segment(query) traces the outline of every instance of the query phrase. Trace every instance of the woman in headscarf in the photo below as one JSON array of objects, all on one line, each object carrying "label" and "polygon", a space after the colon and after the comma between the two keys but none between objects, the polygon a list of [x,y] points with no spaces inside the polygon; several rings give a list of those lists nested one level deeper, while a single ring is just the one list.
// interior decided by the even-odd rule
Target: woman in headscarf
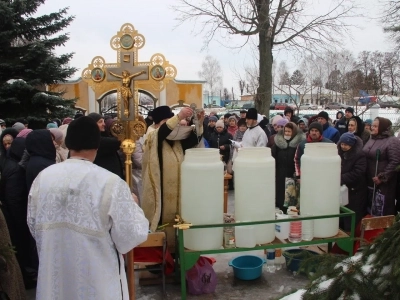
[{"label": "woman in headscarf", "polygon": [[16,129],[12,128],[7,128],[2,131],[2,132],[0,136],[0,175],[1,173],[6,159],[8,155],[9,148],[10,148],[13,141],[17,136],[19,132]]},{"label": "woman in headscarf", "polygon": [[54,145],[52,136],[49,130],[45,129],[40,129],[32,131],[27,137],[26,140],[26,149],[30,156],[29,161],[26,168],[26,179],[28,191],[29,191],[34,180],[39,173],[46,168],[51,165],[56,163],[56,150]]},{"label": "woman in headscarf", "polygon": [[363,146],[369,140],[370,136],[370,132],[364,130],[365,127],[363,121],[357,116],[353,116],[349,121],[347,127],[348,125],[348,132],[352,133],[357,136],[363,141]]},{"label": "woman in headscarf", "polygon": [[[362,140],[352,133],[346,132],[341,136],[337,145],[338,153],[341,158],[341,185],[346,185],[348,189],[349,204],[345,206],[352,210],[356,213],[356,226],[367,213],[367,186],[365,176],[367,165],[366,157],[363,151],[363,144]],[[341,226],[345,231],[351,231],[351,218],[340,218]]]},{"label": "woman in headscarf", "polygon": [[275,123],[274,127],[274,131],[275,129],[276,133],[270,136],[268,139],[267,147],[268,147],[272,148],[275,143],[275,137],[277,134],[278,133],[283,130],[284,126],[289,122],[287,118],[281,118]]},{"label": "woman in headscarf", "polygon": [[63,131],[58,128],[52,128],[48,129],[50,130],[56,150],[56,163],[59,163],[65,161],[68,157],[68,150],[62,147],[62,145],[64,142],[64,135]]},{"label": "woman in headscarf", "polygon": [[[367,158],[367,183],[370,191],[372,191],[375,183],[376,189],[384,196],[384,202],[377,206],[375,210],[375,215],[395,215],[396,213],[395,205],[396,185],[397,175],[396,168],[400,163],[400,140],[393,136],[391,129],[392,124],[390,120],[380,117],[374,119],[371,128],[371,137],[365,145],[364,144],[363,151]],[[379,149],[379,159],[377,155]]]},{"label": "woman in headscarf", "polygon": [[234,116],[230,116],[228,120],[227,132],[233,137],[237,131],[238,130],[237,121],[236,117]]},{"label": "woman in headscarf", "polygon": [[305,137],[302,131],[298,129],[296,123],[290,122],[285,124],[282,130],[279,130],[277,134],[274,137],[274,144],[271,149],[272,156],[275,158],[276,170],[276,192],[275,203],[277,207],[286,212],[287,208],[283,206],[285,197],[285,181],[286,177],[292,177],[295,172],[294,158],[298,145]]},{"label": "woman in headscarf", "polygon": [[333,122],[333,125],[335,125],[337,121],[338,121],[344,117],[344,113],[342,111],[338,111],[336,114],[336,118]]}]

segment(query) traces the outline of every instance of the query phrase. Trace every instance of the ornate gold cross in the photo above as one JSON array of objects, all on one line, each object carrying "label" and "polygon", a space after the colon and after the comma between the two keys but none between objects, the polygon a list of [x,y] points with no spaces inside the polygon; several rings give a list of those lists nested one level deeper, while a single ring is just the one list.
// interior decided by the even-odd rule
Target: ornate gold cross
[{"label": "ornate gold cross", "polygon": [[120,55],[120,67],[105,67],[108,73],[106,77],[107,81],[122,81],[122,84],[118,91],[119,103],[119,119],[122,121],[130,121],[135,120],[135,115],[137,115],[137,111],[138,103],[134,103],[135,95],[135,88],[134,88],[136,80],[149,80],[149,75],[148,66],[134,66],[134,52],[122,52],[121,50]]}]

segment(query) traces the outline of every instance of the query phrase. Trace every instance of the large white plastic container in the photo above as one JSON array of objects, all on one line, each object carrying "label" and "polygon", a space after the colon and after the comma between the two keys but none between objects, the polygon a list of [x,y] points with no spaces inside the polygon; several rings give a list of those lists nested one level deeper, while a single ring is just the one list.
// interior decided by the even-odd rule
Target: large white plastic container
[{"label": "large white plastic container", "polygon": [[[289,235],[290,222],[285,222],[281,223],[276,223],[275,226],[275,236],[282,241],[283,241],[286,239],[288,239]],[[288,216],[289,215],[276,213],[276,219],[279,220],[287,219],[290,217]]]},{"label": "large white plastic container", "polygon": [[[271,154],[270,148],[264,147],[255,147],[253,148],[241,148],[234,162],[235,204],[235,218],[237,222],[275,220],[275,161]],[[254,225],[256,243],[259,244],[269,243],[275,239],[275,224]]]},{"label": "large white plastic container", "polygon": [[[220,157],[218,149],[198,148],[186,150],[184,160],[181,166],[181,217],[186,221],[194,225],[215,224],[223,224],[224,167]],[[194,250],[220,249],[223,243],[223,227],[217,228],[184,230],[184,247]]]},{"label": "large white plastic container", "polygon": [[[306,143],[304,153],[301,158],[301,178],[300,201],[300,209],[301,215],[306,214],[317,216],[322,215],[339,214],[340,184],[341,160],[338,154],[337,147],[334,143],[326,143],[319,142],[315,143]],[[335,236],[338,232],[339,228],[339,218],[326,219],[314,220],[314,237],[322,238]]]},{"label": "large white plastic container", "polygon": [[252,248],[256,246],[255,233],[254,226],[236,226],[235,229],[235,241],[236,247],[248,248]]}]

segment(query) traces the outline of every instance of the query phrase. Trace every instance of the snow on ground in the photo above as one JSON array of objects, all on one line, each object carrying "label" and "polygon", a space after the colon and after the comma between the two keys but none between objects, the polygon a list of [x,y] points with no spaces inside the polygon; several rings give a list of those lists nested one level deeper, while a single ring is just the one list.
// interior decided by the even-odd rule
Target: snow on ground
[{"label": "snow on ground", "polygon": [[302,299],[302,295],[303,295],[305,291],[304,289],[301,289],[292,294],[286,296],[280,299],[281,300],[300,300]]}]

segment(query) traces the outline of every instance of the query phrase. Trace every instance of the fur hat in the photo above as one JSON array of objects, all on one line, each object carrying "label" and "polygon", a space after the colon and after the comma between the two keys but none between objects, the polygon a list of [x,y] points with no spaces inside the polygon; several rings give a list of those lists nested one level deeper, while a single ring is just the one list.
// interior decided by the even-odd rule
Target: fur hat
[{"label": "fur hat", "polygon": [[11,127],[17,130],[19,132],[24,129],[25,129],[25,125],[19,122],[17,122]]},{"label": "fur hat", "polygon": [[321,111],[318,115],[318,117],[324,118],[326,121],[329,121],[329,116],[327,112],[325,111]]},{"label": "fur hat", "polygon": [[258,118],[258,113],[256,109],[254,108],[250,108],[246,113],[246,119],[248,119],[257,120]]},{"label": "fur hat", "polygon": [[345,110],[345,112],[349,112],[354,115],[354,109],[351,107],[347,107]]},{"label": "fur hat", "polygon": [[285,118],[280,118],[282,119],[279,119],[276,123],[277,126],[281,126],[283,127],[288,123],[290,122]]},{"label": "fur hat", "polygon": [[167,119],[168,119],[174,116],[174,114],[171,110],[169,106],[164,105],[162,106],[156,107],[153,111],[152,115],[154,123],[157,124],[161,122],[162,120]]},{"label": "fur hat", "polygon": [[97,113],[93,112],[93,113],[88,114],[88,118],[89,117],[95,121],[97,123],[100,119],[104,119],[105,118],[101,115]]},{"label": "fur hat", "polygon": [[322,136],[323,132],[323,128],[321,124],[317,122],[313,122],[309,125],[308,132],[312,131],[310,130],[313,129],[313,128],[318,130]]},{"label": "fur hat", "polygon": [[71,150],[77,150],[75,151],[98,149],[100,142],[100,131],[95,119],[88,117],[81,117],[75,120],[70,123],[67,130],[67,134],[65,140],[66,147]]},{"label": "fur hat", "polygon": [[217,127],[215,128],[219,127],[225,128],[225,125],[223,120],[218,120],[216,123],[215,127]]},{"label": "fur hat", "polygon": [[354,146],[355,145],[357,141],[357,137],[352,133],[347,132],[343,134],[342,135],[339,140],[338,144],[340,145],[342,143],[346,144],[350,146]]}]

